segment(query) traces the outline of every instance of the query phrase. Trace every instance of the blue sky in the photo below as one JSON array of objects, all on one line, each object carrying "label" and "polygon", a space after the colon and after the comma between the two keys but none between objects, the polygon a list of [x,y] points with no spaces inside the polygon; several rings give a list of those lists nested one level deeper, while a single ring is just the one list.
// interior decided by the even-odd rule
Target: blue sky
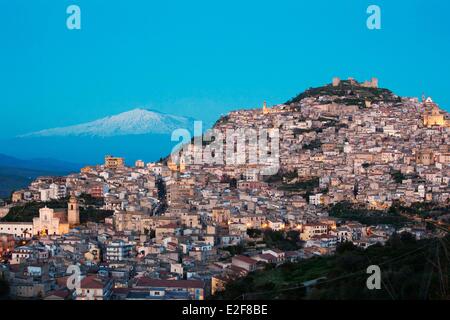
[{"label": "blue sky", "polygon": [[[450,94],[448,78],[450,74],[450,2],[446,0],[370,0],[259,1],[229,0],[156,1],[146,0],[109,1],[101,0],[0,0],[0,138],[51,127],[71,125],[140,107],[147,107],[170,113],[191,116],[211,122],[221,114],[234,109],[260,106],[265,99],[270,104],[282,103],[308,87],[330,83],[332,76],[353,77],[362,80],[377,76],[381,86],[390,88],[400,95],[420,96],[424,91],[443,107],[450,111]],[[380,5],[382,12],[382,30],[371,31],[366,28],[366,9],[371,4]],[[66,29],[66,9],[71,3],[81,7],[82,30]]]}]

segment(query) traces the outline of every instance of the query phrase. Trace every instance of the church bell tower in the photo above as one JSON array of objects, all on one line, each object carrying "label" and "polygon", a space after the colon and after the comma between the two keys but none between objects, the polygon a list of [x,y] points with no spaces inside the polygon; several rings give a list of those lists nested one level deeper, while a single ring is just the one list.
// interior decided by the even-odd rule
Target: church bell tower
[{"label": "church bell tower", "polygon": [[75,196],[71,196],[69,201],[68,204],[68,222],[70,227],[72,227],[80,224],[79,204],[77,199]]}]

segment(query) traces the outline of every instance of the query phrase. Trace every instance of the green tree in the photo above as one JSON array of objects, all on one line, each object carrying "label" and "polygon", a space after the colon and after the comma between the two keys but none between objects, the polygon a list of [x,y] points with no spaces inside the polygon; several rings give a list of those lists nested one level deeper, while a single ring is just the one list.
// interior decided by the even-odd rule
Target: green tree
[{"label": "green tree", "polygon": [[257,229],[256,229],[251,228],[247,229],[247,235],[251,238],[256,238],[260,236],[261,236],[262,232],[261,230]]},{"label": "green tree", "polygon": [[[404,233],[393,235],[385,245],[374,245],[364,250],[347,243],[341,244],[334,256],[319,257],[303,260],[297,263],[287,263],[276,268],[270,268],[250,273],[247,277],[234,281],[227,286],[225,291],[213,298],[220,299],[233,299],[243,296],[247,299],[292,299],[363,300],[395,299],[400,300],[449,299],[448,290],[444,287],[449,280],[448,272],[449,263],[447,254],[450,250],[450,234],[441,239],[431,239],[417,240],[410,234]],[[381,290],[369,290],[366,285],[367,277],[366,269],[370,265],[381,265],[383,282],[389,286],[383,285]],[[309,283],[308,290],[302,285]]]}]

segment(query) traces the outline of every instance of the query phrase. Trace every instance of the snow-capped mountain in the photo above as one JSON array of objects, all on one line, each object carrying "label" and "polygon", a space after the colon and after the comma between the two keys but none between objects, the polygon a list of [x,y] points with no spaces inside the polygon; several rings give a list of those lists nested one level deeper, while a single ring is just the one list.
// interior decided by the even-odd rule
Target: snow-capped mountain
[{"label": "snow-capped mountain", "polygon": [[104,137],[108,137],[130,135],[153,134],[171,134],[173,130],[180,128],[192,129],[194,119],[191,118],[166,114],[150,110],[137,108],[133,110],[110,116],[90,122],[71,126],[48,129],[30,133],[20,136],[21,138],[30,137],[48,137],[81,136]]}]

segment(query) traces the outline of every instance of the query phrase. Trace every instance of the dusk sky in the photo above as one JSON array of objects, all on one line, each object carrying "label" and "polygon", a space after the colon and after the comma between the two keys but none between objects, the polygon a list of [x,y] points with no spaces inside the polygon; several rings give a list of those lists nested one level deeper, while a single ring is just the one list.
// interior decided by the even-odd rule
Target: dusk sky
[{"label": "dusk sky", "polygon": [[[227,111],[240,108],[259,107],[265,99],[270,104],[282,103],[309,87],[329,83],[334,75],[343,78],[351,76],[362,81],[376,76],[382,85],[403,96],[431,95],[441,107],[450,110],[449,76],[450,72],[450,2],[445,0],[387,0],[303,1],[293,0],[263,1],[222,0],[164,1],[133,0],[121,1],[89,0],[38,0],[18,1],[0,0],[0,139],[41,129],[76,124],[140,107],[146,107],[173,114],[190,116],[211,122]],[[366,9],[371,4],[378,4],[382,11],[382,30],[369,30],[366,26]],[[81,9],[81,30],[68,30],[66,26],[66,7],[76,3]]]}]

